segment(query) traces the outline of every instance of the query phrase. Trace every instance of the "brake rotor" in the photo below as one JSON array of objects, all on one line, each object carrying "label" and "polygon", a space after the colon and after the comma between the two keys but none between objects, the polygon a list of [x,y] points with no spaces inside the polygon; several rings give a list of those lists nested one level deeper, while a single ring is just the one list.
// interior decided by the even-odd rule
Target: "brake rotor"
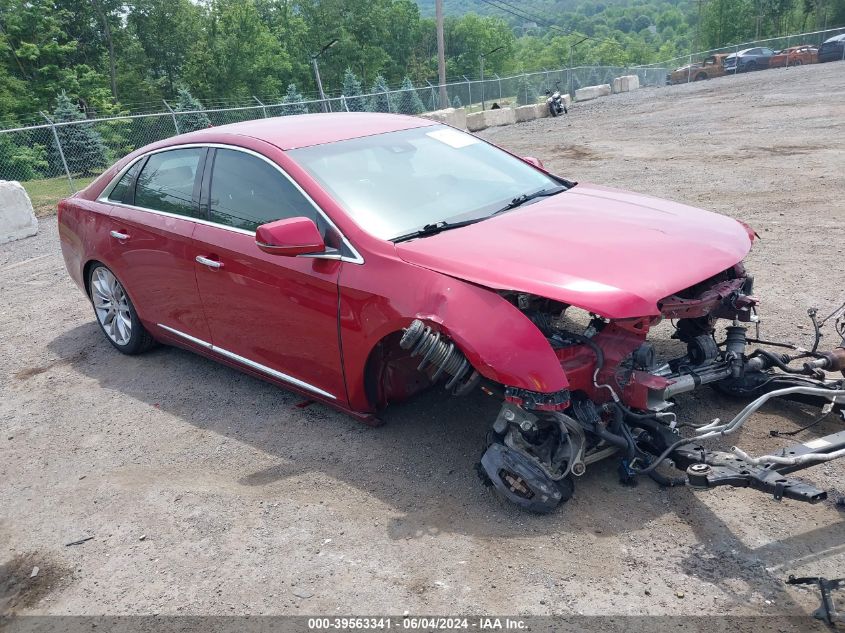
[{"label": "brake rotor", "polygon": [[547,514],[551,512],[561,503],[569,499],[573,495],[574,487],[570,476],[558,481],[553,480],[529,457],[498,442],[493,442],[487,449],[481,459],[481,468],[483,473],[501,497],[531,512]]}]

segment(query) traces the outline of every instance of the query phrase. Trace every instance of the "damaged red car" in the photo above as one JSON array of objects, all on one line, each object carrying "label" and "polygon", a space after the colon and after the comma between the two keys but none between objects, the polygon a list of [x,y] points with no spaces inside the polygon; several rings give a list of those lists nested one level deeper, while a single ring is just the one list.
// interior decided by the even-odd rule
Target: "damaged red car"
[{"label": "damaged red car", "polygon": [[[840,408],[845,400],[844,381],[828,374],[845,368],[845,350],[789,349],[791,355],[753,348],[748,325],[756,321],[757,300],[742,262],[756,237],[752,229],[728,217],[638,194],[573,181],[548,173],[537,159],[518,157],[468,133],[424,119],[390,114],[343,113],[263,119],[194,132],[149,145],[124,158],[86,188],[58,205],[61,246],[69,273],[91,301],[96,319],[109,342],[122,353],[138,354],[157,342],[180,346],[312,397],[374,424],[385,406],[440,383],[455,397],[480,389],[502,401],[478,469],[500,495],[528,510],[547,513],[573,494],[574,481],[598,460],[615,459],[624,478],[650,476],[663,485],[750,486],[782,497],[815,502],[826,493],[787,474],[845,454],[845,433],[787,448],[782,454],[753,457],[737,448],[729,452],[707,450],[703,442],[735,432],[755,409],[771,397],[793,397]],[[728,423],[714,421],[682,437],[672,398],[708,384],[752,402]],[[649,338],[650,328],[671,318],[682,354],[664,359]],[[841,314],[829,320],[842,332]]]}]

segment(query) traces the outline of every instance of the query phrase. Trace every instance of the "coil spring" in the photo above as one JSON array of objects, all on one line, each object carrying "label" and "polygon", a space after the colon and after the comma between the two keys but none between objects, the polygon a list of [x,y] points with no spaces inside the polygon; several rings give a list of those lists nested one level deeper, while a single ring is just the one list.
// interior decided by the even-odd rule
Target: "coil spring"
[{"label": "coil spring", "polygon": [[[421,356],[422,358],[417,370],[425,370],[435,368],[430,380],[435,381],[445,373],[452,376],[445,386],[447,390],[455,388],[455,394],[467,392],[477,381],[478,376],[462,352],[447,338],[417,319],[413,321],[405,331],[400,341],[400,347],[405,350],[411,350],[411,357]],[[472,373],[464,384],[459,384],[471,371]]]}]

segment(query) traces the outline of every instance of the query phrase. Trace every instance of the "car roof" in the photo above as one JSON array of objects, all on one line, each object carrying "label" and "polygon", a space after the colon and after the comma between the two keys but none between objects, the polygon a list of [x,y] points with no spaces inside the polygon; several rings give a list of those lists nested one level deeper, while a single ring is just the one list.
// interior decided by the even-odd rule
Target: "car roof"
[{"label": "car roof", "polygon": [[216,137],[221,134],[234,134],[262,140],[285,150],[330,143],[414,128],[435,125],[435,121],[404,115],[377,113],[341,112],[282,116],[272,118],[252,120],[214,127],[190,134],[191,142],[214,142]]},{"label": "car roof", "polygon": [[845,33],[844,33],[832,37],[826,40],[825,39],[825,43],[835,41],[841,40],[845,40]]}]

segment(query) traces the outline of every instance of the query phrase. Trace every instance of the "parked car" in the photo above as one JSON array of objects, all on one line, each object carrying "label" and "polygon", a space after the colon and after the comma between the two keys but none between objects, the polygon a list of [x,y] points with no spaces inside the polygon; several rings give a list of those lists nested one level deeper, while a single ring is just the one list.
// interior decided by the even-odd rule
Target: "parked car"
[{"label": "parked car", "polygon": [[[67,270],[92,303],[95,319],[108,342],[123,354],[139,354],[157,341],[179,346],[306,395],[375,425],[383,408],[441,382],[456,397],[480,391],[500,402],[480,468],[499,494],[529,511],[547,512],[573,495],[573,481],[591,463],[618,454],[629,478],[640,472],[670,486],[677,483],[655,469],[668,458],[697,487],[746,486],[805,501],[821,501],[825,493],[728,455],[690,444],[734,429],[679,441],[671,398],[721,379],[745,395],[770,385],[792,394],[821,382],[808,376],[768,375],[769,357],[745,353],[746,329],[738,324],[756,319],[751,277],[741,264],[756,236],[751,228],[729,217],[638,194],[571,181],[548,173],[536,158],[520,158],[468,133],[421,118],[375,113],[334,113],[259,119],[176,136],[136,150],[58,206],[59,237]],[[676,358],[663,359],[646,339],[651,327],[671,318],[687,351]],[[804,364],[810,373],[845,365],[844,349]],[[729,324],[727,342],[716,343],[713,327],[718,318]],[[563,317],[570,307],[589,320],[587,325]],[[840,445],[824,439],[818,445],[837,450]]]},{"label": "parked car", "polygon": [[820,45],[818,52],[818,62],[825,62],[843,60],[845,57],[845,33],[829,38]]},{"label": "parked car", "polygon": [[818,59],[818,48],[811,45],[804,44],[787,48],[778,52],[769,59],[769,67],[773,68],[817,63]]},{"label": "parked car", "polygon": [[725,72],[723,63],[728,54],[717,54],[706,57],[703,61],[684,66],[675,70],[669,75],[667,83],[674,84],[686,83],[690,81],[698,81],[723,76]]},{"label": "parked car", "polygon": [[743,50],[727,56],[724,62],[725,73],[749,72],[768,68],[770,59],[774,54],[773,49],[762,47],[757,47]]}]

